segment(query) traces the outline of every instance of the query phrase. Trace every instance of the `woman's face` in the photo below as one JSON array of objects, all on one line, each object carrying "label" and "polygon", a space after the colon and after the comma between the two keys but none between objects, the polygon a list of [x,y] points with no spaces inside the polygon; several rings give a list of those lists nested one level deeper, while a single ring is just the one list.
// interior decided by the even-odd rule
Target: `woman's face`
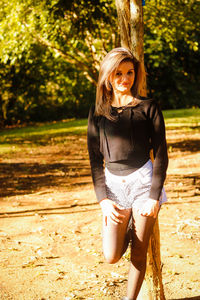
[{"label": "woman's face", "polygon": [[130,94],[131,92],[131,87],[133,86],[135,77],[134,65],[133,64],[131,61],[127,61],[120,63],[118,67],[111,75],[109,79],[113,88],[114,93],[126,94]]}]

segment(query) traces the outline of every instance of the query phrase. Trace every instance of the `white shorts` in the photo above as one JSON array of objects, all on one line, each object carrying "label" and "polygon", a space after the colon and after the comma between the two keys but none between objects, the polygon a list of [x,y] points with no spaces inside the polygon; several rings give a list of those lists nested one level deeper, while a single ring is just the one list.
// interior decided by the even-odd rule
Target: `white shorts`
[{"label": "white shorts", "polygon": [[[151,159],[145,165],[140,168],[132,173],[128,175],[124,176],[120,176],[112,174],[106,167],[105,170],[105,176],[106,182],[105,180],[106,186],[107,196],[109,199],[114,201],[125,209],[131,208],[140,209],[145,203],[149,198],[152,180],[153,167]],[[160,206],[167,201],[166,193],[163,187],[159,202]]]}]

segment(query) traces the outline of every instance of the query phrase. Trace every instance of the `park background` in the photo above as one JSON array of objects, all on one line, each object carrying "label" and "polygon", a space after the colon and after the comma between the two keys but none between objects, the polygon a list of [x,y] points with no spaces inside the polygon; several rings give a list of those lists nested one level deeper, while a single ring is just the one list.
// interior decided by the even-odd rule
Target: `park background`
[{"label": "park background", "polygon": [[[128,268],[128,254],[116,266],[109,266],[104,263],[101,250],[101,213],[93,192],[86,143],[87,116],[89,107],[95,98],[95,87],[98,77],[99,63],[104,55],[113,48],[120,45],[117,15],[114,1],[95,0],[91,1],[1,1],[0,12],[1,21],[0,34],[0,74],[1,78],[0,109],[0,238],[0,299],[108,299],[119,299],[125,292]],[[199,86],[199,23],[200,9],[197,1],[158,1],[148,0],[144,8],[144,44],[145,64],[147,71],[148,94],[156,99],[162,107],[166,124],[168,148],[170,160],[166,183],[166,189],[169,201],[162,209],[160,213],[161,245],[163,280],[166,299],[200,299],[199,264],[200,239],[199,198],[200,133]]]},{"label": "park background", "polygon": [[[15,1],[9,2],[1,0],[0,15],[1,24],[0,31],[0,86],[1,90],[0,97],[0,114],[1,126],[26,123],[33,121],[39,122],[64,119],[74,117],[87,117],[88,110],[95,97],[95,88],[98,76],[99,64],[105,54],[113,48],[120,46],[120,39],[116,9],[114,0],[72,1],[55,0],[49,1]],[[198,1],[188,0],[165,1],[161,0],[147,0],[144,9],[144,55],[148,85],[148,95],[155,98],[161,105],[162,109],[188,108],[198,106],[200,94],[199,83],[200,79],[199,64],[199,47],[200,7]]]}]

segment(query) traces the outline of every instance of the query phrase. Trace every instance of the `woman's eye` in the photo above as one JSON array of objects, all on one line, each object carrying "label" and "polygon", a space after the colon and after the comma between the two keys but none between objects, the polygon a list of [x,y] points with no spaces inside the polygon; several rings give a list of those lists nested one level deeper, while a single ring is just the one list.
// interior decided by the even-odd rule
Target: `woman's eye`
[{"label": "woman's eye", "polygon": [[121,74],[121,72],[116,72],[116,76],[120,76]]},{"label": "woman's eye", "polygon": [[133,71],[129,71],[128,74],[128,75],[132,75],[133,73]]}]

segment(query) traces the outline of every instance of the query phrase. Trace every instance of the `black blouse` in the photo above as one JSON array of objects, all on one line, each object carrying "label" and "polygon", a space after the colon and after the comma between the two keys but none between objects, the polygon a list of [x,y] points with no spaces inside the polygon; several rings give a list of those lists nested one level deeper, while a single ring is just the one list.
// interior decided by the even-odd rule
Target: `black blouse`
[{"label": "black blouse", "polygon": [[168,159],[165,132],[165,126],[163,116],[159,106],[153,99],[146,99],[134,106],[126,106],[119,109],[111,107],[111,112],[116,119],[112,121],[103,116],[94,116],[95,107],[91,107],[88,119],[88,130],[87,135],[88,147],[92,176],[97,199],[99,202],[103,199],[107,198],[105,183],[104,168],[104,160],[108,170],[115,174],[126,175],[142,167],[150,159],[150,150],[153,149],[154,159],[152,184],[149,197],[158,201],[160,196],[166,176],[166,172],[168,164]]}]

